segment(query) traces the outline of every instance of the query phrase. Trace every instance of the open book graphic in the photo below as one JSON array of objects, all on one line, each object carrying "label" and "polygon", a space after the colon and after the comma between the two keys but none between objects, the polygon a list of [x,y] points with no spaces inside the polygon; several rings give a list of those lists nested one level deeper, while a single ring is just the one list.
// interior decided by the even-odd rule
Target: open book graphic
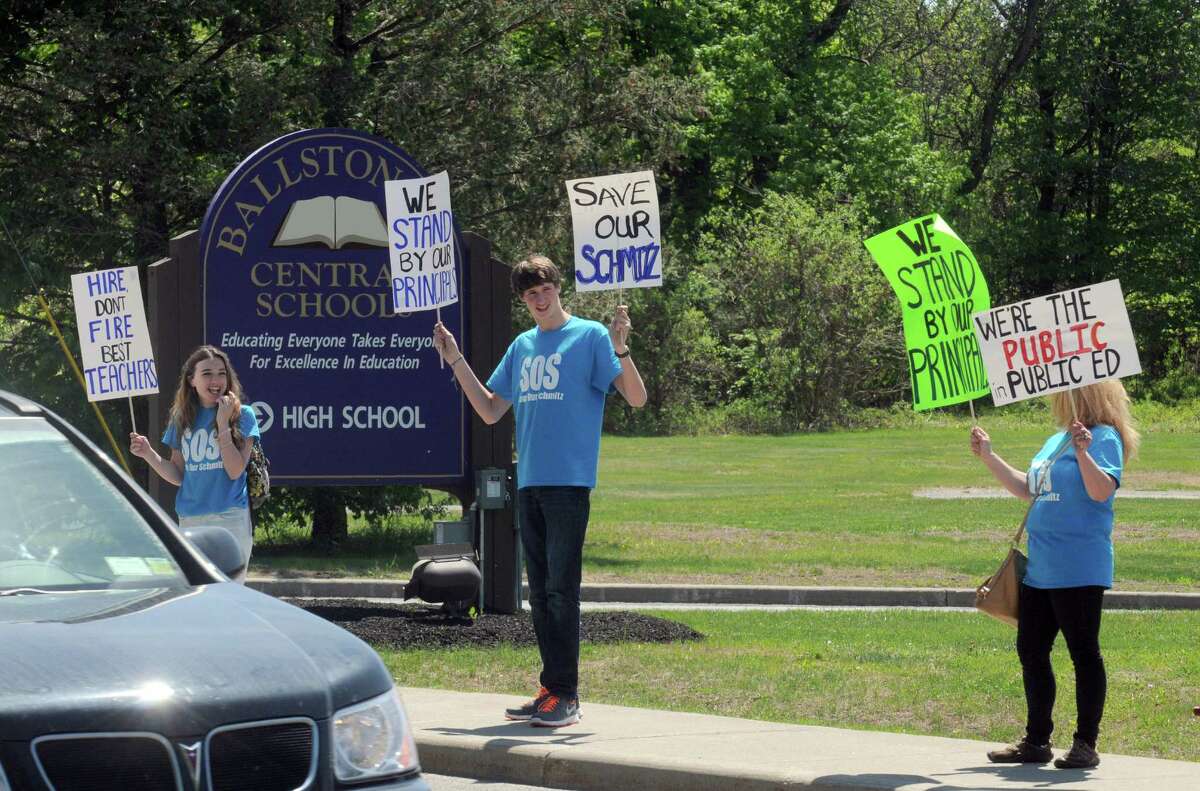
[{"label": "open book graphic", "polygon": [[293,246],[323,244],[332,249],[339,249],[354,244],[387,248],[388,238],[384,219],[377,205],[373,202],[345,196],[323,196],[297,201],[290,207],[272,246]]}]

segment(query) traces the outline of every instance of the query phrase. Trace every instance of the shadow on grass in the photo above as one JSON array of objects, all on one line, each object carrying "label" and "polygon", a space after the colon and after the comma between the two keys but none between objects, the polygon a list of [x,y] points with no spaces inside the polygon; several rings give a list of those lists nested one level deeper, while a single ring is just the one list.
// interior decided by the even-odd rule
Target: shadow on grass
[{"label": "shadow on grass", "polygon": [[628,568],[641,566],[642,562],[632,559],[628,559],[599,556],[589,553],[585,546],[584,555],[584,563],[585,567],[589,566],[607,569]]}]

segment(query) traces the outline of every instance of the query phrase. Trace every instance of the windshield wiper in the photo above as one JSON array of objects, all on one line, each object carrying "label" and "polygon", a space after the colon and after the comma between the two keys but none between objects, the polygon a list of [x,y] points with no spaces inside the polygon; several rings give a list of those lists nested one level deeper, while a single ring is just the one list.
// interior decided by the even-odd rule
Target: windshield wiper
[{"label": "windshield wiper", "polygon": [[30,595],[41,594],[47,594],[51,592],[35,588],[23,587],[25,588],[16,588],[5,590],[0,590],[0,596]]}]

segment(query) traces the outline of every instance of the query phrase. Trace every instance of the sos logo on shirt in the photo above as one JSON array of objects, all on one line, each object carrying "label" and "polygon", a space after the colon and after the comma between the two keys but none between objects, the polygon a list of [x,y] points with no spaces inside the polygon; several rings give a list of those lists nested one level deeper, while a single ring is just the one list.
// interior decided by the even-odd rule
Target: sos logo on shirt
[{"label": "sos logo on shirt", "polygon": [[521,363],[519,388],[522,393],[532,391],[555,390],[559,382],[559,371],[558,366],[562,360],[562,354],[554,353],[548,356],[542,355],[523,358]]},{"label": "sos logo on shirt", "polygon": [[221,457],[217,431],[206,428],[185,431],[182,438],[181,449],[185,464],[202,464],[206,462],[214,462]]}]

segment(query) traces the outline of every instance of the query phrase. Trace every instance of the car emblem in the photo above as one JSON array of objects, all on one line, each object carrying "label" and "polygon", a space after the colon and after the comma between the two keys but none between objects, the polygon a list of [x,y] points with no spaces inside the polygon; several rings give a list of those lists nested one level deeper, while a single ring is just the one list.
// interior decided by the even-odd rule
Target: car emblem
[{"label": "car emblem", "polygon": [[201,740],[191,744],[176,743],[187,765],[193,784],[193,788],[199,788],[200,784],[201,754],[202,744]]}]

